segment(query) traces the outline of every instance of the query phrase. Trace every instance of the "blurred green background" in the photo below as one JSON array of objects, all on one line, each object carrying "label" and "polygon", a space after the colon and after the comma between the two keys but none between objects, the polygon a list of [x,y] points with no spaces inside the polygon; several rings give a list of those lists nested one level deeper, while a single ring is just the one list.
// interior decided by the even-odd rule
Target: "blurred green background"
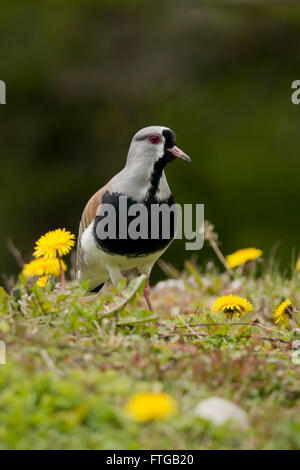
[{"label": "blurred green background", "polygon": [[[291,103],[291,82],[300,78],[300,6],[260,1],[221,2],[179,1],[153,1],[47,0],[38,4],[30,0],[25,3],[3,2],[0,11],[0,77],[7,85],[7,104],[0,106],[0,170],[1,180],[0,273],[17,273],[19,269],[7,246],[7,237],[11,238],[27,260],[32,252],[35,239],[50,229],[65,227],[76,233],[83,208],[89,197],[123,167],[131,138],[138,129],[153,124],[170,126],[177,134],[177,144],[194,159],[191,165],[178,161],[167,167],[167,178],[178,203],[205,203],[205,217],[215,224],[222,243],[221,249],[226,254],[243,247],[254,246],[268,254],[275,243],[280,242],[278,252],[283,263],[289,263],[292,251],[299,251],[300,207],[299,176],[300,172],[299,141],[300,107]],[[192,252],[185,252],[183,242],[175,241],[164,257],[179,269]],[[206,247],[196,254],[200,264],[212,254]],[[162,274],[156,266],[153,279],[158,279]]]}]

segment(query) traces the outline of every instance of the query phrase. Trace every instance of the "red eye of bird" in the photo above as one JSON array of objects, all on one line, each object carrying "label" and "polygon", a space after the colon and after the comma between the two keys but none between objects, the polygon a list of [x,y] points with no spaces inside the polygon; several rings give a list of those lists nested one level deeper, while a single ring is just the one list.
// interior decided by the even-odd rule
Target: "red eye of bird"
[{"label": "red eye of bird", "polygon": [[149,141],[153,144],[158,144],[160,141],[160,137],[156,135],[152,135],[149,137]]}]

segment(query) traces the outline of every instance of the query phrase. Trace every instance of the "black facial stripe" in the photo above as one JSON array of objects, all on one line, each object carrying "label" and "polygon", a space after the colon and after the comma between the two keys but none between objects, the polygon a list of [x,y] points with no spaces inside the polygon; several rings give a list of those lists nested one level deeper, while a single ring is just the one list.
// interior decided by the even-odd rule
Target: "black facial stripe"
[{"label": "black facial stripe", "polygon": [[163,171],[166,164],[174,160],[175,158],[173,154],[167,150],[173,147],[176,141],[176,134],[172,130],[166,129],[161,133],[165,137],[164,152],[163,156],[155,162],[151,176],[151,181],[150,188],[148,192],[148,197],[146,198],[152,200],[155,196],[158,189],[159,182]]},{"label": "black facial stripe", "polygon": [[166,129],[162,131],[162,134],[165,138],[165,145],[164,145],[166,149],[171,148],[175,145],[176,141],[176,135],[173,131],[169,129]]},{"label": "black facial stripe", "polygon": [[[174,155],[167,150],[174,146],[176,141],[176,134],[170,129],[165,129],[161,132],[165,139],[164,148],[164,152],[161,158],[154,163],[152,172],[151,174],[150,187],[147,194],[146,201],[152,201],[155,199],[162,173],[166,164],[174,160],[175,159]],[[141,141],[149,138],[150,134],[145,136],[134,139],[137,141]]]},{"label": "black facial stripe", "polygon": [[158,189],[159,184],[162,174],[163,170],[167,163],[171,162],[175,157],[166,149],[165,150],[163,156],[158,160],[154,163],[152,174],[151,172],[150,188],[147,195],[147,200],[151,200],[155,198],[156,193]]}]

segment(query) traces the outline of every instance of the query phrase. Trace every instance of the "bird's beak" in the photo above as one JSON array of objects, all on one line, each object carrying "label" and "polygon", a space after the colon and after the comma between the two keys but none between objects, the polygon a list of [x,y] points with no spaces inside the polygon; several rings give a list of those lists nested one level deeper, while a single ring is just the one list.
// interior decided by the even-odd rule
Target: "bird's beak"
[{"label": "bird's beak", "polygon": [[174,146],[170,148],[169,147],[168,151],[173,154],[176,158],[180,158],[186,161],[191,162],[191,158],[180,149],[176,146]]}]

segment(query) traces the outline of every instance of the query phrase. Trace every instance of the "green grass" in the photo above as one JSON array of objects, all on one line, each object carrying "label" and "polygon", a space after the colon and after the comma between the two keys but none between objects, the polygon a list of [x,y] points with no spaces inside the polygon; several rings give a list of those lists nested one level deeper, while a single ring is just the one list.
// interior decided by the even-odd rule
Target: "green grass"
[{"label": "green grass", "polygon": [[[124,290],[124,282],[113,291],[102,293],[97,301],[87,303],[82,299],[88,286],[70,283],[65,294],[56,289],[28,288],[22,276],[9,296],[1,287],[0,296],[0,338],[6,342],[7,365],[0,365],[0,449],[261,449],[296,449],[300,447],[300,389],[299,385],[300,367],[291,360],[291,343],[300,336],[298,331],[271,323],[274,306],[284,297],[289,297],[295,305],[300,304],[300,280],[296,275],[292,279],[284,278],[273,268],[262,267],[259,274],[253,272],[247,277],[241,273],[235,275],[235,281],[209,264],[202,274],[192,263],[186,263],[186,270],[180,277],[184,283],[184,289],[170,287],[154,288],[152,296],[156,317],[147,312],[140,294],[144,282],[141,277]],[[179,409],[176,415],[167,420],[139,423],[128,417],[122,409],[133,394],[142,391],[165,391],[177,401]],[[248,412],[251,425],[249,430],[242,432],[231,423],[217,427],[193,415],[194,408],[200,400],[212,396],[224,397],[236,403]],[[210,305],[217,296],[233,293],[245,297],[253,303],[255,311],[242,320],[250,323],[255,319],[272,330],[264,329],[258,326],[240,325],[233,326],[225,321],[222,314],[209,315]],[[198,323],[225,323],[225,325],[197,326]]]}]

